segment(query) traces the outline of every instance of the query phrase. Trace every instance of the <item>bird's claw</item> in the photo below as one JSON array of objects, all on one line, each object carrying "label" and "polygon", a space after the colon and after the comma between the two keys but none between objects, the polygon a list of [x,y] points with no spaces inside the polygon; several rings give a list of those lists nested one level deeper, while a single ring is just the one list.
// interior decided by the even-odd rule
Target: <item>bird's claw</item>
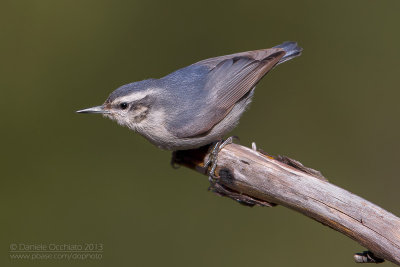
[{"label": "bird's claw", "polygon": [[217,166],[218,160],[218,153],[227,145],[232,143],[235,139],[239,140],[240,139],[236,136],[230,136],[232,137],[228,137],[226,140],[222,140],[215,142],[216,143],[212,146],[211,153],[210,151],[208,157],[204,165],[204,166],[207,170],[210,165],[211,167],[209,171],[208,170],[209,181],[211,185],[215,184],[219,177],[215,175],[215,171]]}]

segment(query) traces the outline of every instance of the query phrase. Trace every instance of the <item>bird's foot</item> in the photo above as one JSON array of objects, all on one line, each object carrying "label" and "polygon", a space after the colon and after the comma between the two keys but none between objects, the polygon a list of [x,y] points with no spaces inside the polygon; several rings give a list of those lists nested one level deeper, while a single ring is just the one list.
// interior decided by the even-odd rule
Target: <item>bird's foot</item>
[{"label": "bird's foot", "polygon": [[238,140],[240,139],[236,136],[233,136],[229,137],[225,140],[221,140],[214,143],[209,154],[205,163],[204,164],[204,168],[208,169],[211,166],[210,170],[208,172],[209,180],[212,186],[213,185],[215,184],[218,178],[215,174],[216,166],[217,168],[218,158],[218,153],[227,145],[233,143],[234,139]]}]

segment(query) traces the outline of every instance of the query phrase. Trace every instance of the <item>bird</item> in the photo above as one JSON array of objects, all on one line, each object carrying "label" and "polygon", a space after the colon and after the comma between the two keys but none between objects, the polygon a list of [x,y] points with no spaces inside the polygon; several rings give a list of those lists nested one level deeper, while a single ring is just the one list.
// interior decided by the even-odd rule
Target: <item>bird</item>
[{"label": "bird", "polygon": [[175,71],[159,79],[148,79],[123,85],[112,92],[102,105],[76,111],[80,113],[95,113],[100,114],[140,134],[153,144],[162,149],[175,151],[193,149],[213,143],[220,140],[237,126],[240,118],[251,102],[256,85],[268,72],[278,65],[300,55],[303,49],[294,42],[285,42],[281,44],[270,48],[238,53],[206,59]]}]

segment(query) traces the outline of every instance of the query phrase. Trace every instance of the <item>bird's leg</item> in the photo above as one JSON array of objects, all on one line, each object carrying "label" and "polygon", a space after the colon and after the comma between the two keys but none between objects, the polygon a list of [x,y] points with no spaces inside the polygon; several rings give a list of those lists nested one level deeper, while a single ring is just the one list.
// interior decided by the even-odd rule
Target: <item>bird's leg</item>
[{"label": "bird's leg", "polygon": [[209,178],[209,180],[212,185],[215,184],[215,183],[218,178],[215,174],[216,166],[217,168],[218,157],[218,153],[227,145],[233,143],[234,138],[235,139],[239,140],[240,139],[236,136],[232,136],[225,139],[227,140],[222,140],[215,142],[208,157],[206,162],[204,163],[204,167],[207,168],[211,165],[210,171],[208,172]]},{"label": "bird's leg", "polygon": [[211,168],[208,172],[209,178],[210,183],[214,183],[217,177],[216,177],[214,173],[216,168],[217,162],[217,157],[218,153],[220,150],[219,148],[220,146],[223,142],[223,140],[222,140],[215,142],[215,143],[212,148],[208,155],[207,160],[204,164],[205,169],[209,169],[208,168],[211,164]]}]

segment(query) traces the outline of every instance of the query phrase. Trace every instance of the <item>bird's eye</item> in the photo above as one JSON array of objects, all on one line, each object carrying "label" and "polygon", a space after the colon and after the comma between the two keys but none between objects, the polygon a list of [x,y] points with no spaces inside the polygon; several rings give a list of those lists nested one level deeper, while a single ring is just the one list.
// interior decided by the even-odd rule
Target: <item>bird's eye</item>
[{"label": "bird's eye", "polygon": [[123,103],[119,103],[121,104],[119,105],[122,110],[126,109],[128,107],[128,103],[124,102]]}]

